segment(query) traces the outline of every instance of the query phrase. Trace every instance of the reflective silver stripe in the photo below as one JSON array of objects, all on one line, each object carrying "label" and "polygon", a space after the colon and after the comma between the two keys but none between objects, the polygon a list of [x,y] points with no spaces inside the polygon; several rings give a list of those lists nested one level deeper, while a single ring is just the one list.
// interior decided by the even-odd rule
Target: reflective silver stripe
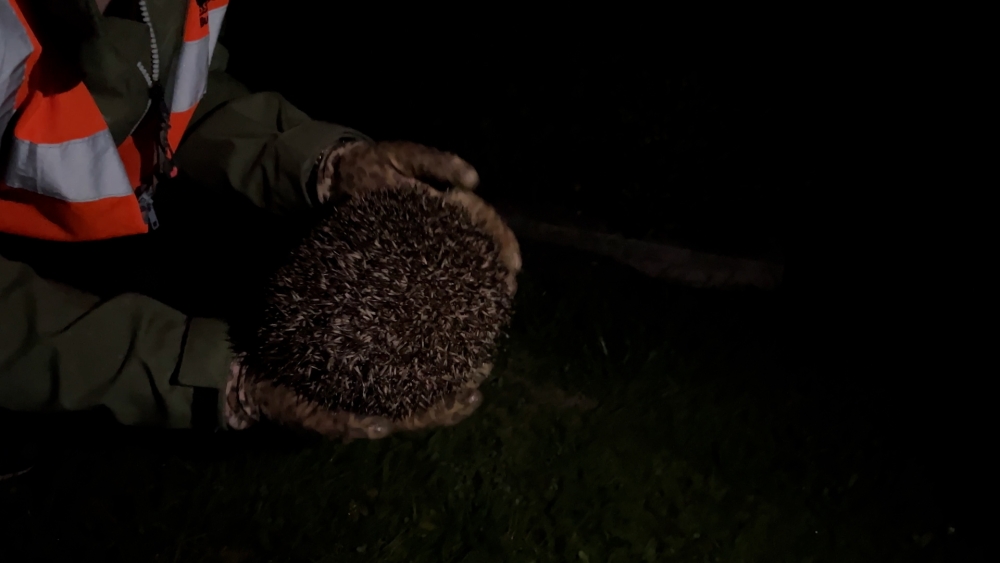
[{"label": "reflective silver stripe", "polygon": [[32,191],[36,193],[70,202],[88,202],[110,197],[133,195],[133,190],[110,132],[105,130],[82,139],[56,144],[38,144],[15,138],[11,151],[5,182],[8,186]]},{"label": "reflective silver stripe", "polygon": [[17,92],[24,79],[25,68],[28,56],[32,53],[33,48],[30,38],[10,4],[9,0],[0,0],[0,135],[4,132],[15,110],[14,104]]},{"label": "reflective silver stripe", "polygon": [[210,10],[208,14],[209,18],[209,36],[210,40],[209,53],[209,61],[214,53],[228,4],[214,9]]},{"label": "reflective silver stripe", "polygon": [[206,90],[209,61],[209,41],[211,37],[207,36],[199,40],[191,42],[185,42],[182,48],[176,73],[171,106],[171,112],[182,112],[192,108],[200,99]]},{"label": "reflective silver stripe", "polygon": [[222,6],[208,11],[208,19],[209,31],[207,35],[199,40],[187,42],[183,44],[176,72],[171,105],[171,111],[176,113],[186,111],[193,107],[206,92],[209,65],[216,46],[227,6]]}]

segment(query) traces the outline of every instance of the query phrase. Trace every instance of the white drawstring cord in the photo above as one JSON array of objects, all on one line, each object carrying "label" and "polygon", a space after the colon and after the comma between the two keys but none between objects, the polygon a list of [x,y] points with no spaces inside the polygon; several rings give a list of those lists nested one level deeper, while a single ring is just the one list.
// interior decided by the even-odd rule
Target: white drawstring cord
[{"label": "white drawstring cord", "polygon": [[149,30],[152,62],[151,61],[152,70],[151,74],[147,71],[142,63],[138,61],[137,65],[149,87],[159,80],[160,63],[157,42],[145,0],[139,0],[139,6],[143,21]]}]

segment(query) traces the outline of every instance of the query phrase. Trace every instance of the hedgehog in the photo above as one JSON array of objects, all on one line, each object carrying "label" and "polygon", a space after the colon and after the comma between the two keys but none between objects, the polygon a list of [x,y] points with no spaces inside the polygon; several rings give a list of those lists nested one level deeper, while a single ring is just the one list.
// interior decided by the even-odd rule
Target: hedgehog
[{"label": "hedgehog", "polygon": [[460,190],[442,192],[421,183],[410,183],[367,192],[324,206],[319,219],[270,278],[258,318],[251,329],[231,339],[244,378],[253,385],[268,385],[280,392],[268,409],[296,412],[268,413],[268,417],[297,422],[304,415],[318,419],[304,425],[320,429],[324,418],[350,413],[353,418],[381,417],[400,427],[419,428],[426,413],[454,410],[454,397],[474,391],[488,376],[500,342],[511,319],[521,261],[517,240],[493,208],[474,194]]}]

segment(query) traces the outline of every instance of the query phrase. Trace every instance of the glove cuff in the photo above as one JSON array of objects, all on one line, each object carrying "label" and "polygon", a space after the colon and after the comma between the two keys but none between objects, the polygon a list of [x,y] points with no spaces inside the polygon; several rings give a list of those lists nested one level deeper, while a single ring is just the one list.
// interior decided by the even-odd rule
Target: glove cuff
[{"label": "glove cuff", "polygon": [[317,159],[314,168],[315,184],[315,191],[318,203],[323,204],[331,198],[339,181],[339,164],[344,154],[357,145],[369,143],[362,140],[350,140],[332,146],[321,152]]},{"label": "glove cuff", "polygon": [[260,411],[247,391],[248,385],[245,371],[240,365],[238,361],[233,361],[231,369],[231,373],[227,380],[225,388],[225,398],[223,412],[226,427],[237,430],[242,430],[247,428],[260,420]]}]

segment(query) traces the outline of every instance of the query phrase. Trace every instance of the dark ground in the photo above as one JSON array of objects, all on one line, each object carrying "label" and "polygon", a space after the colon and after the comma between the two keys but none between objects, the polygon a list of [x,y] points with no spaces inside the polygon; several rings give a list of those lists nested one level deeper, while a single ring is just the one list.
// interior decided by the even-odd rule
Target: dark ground
[{"label": "dark ground", "polygon": [[[986,346],[963,315],[977,306],[951,275],[970,276],[943,232],[956,207],[937,202],[936,214],[925,215],[913,180],[888,181],[871,166],[898,149],[883,135],[891,126],[872,76],[817,53],[780,56],[734,47],[721,57],[691,46],[681,52],[651,41],[624,43],[504,27],[506,35],[459,37],[436,43],[338,35],[327,23],[338,16],[320,9],[307,19],[246,2],[231,10],[232,72],[255,89],[277,89],[315,117],[345,123],[380,138],[409,138],[461,153],[480,169],[485,197],[539,218],[722,252],[784,259],[788,283],[778,292],[693,290],[652,281],[600,259],[524,242],[525,268],[515,324],[480,413],[455,429],[343,446],[255,431],[221,437],[111,431],[78,425],[32,475],[0,489],[13,521],[2,529],[11,544],[54,560],[251,561],[980,561],[993,485],[986,449],[990,403],[974,351]],[[310,81],[326,66],[341,80],[323,88]],[[325,52],[350,44],[353,58],[329,62]],[[272,35],[270,25],[296,33]]]}]

